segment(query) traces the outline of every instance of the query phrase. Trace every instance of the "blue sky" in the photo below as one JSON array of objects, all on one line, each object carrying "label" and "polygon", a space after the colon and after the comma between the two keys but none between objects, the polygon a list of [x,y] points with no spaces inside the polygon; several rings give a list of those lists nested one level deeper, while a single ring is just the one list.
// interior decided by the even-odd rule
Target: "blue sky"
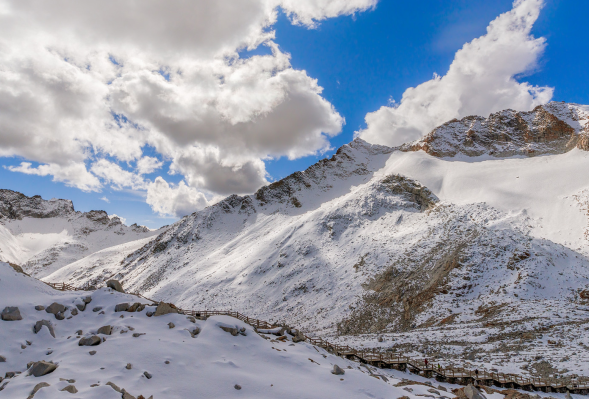
[{"label": "blue sky", "polygon": [[[282,178],[295,171],[304,169],[321,158],[332,154],[336,148],[352,140],[355,132],[366,128],[365,118],[367,114],[400,99],[407,88],[416,86],[431,79],[434,74],[445,75],[457,51],[466,43],[485,34],[488,24],[499,15],[512,9],[512,1],[429,1],[416,2],[379,1],[374,9],[325,19],[316,27],[296,25],[281,11],[272,27],[277,33],[274,41],[282,52],[289,53],[291,69],[304,72],[324,89],[320,96],[329,102],[346,121],[340,133],[328,139],[331,150],[322,149],[319,154],[292,159],[282,156],[274,160],[264,159],[268,181]],[[546,38],[547,44],[534,69],[517,76],[516,80],[554,88],[554,100],[589,104],[589,89],[585,73],[589,68],[589,45],[586,40],[585,18],[589,13],[589,3],[585,1],[548,0],[533,26],[532,36]],[[42,158],[13,155],[1,158],[0,179],[2,187],[45,198],[58,197],[72,199],[77,210],[102,209],[126,218],[127,224],[138,223],[154,228],[177,220],[177,216],[159,214],[146,202],[144,190],[126,186],[115,188],[107,183],[95,191],[84,191],[65,182],[54,182],[51,173],[44,176],[9,171],[7,167],[19,167],[24,160],[36,166],[43,164]],[[143,156],[151,156],[164,161],[161,169],[142,175],[145,181],[153,181],[161,175],[171,186],[190,179],[181,173],[170,174],[170,161],[148,146],[143,146]],[[240,51],[241,58],[271,53],[270,48],[263,45],[252,51]],[[124,170],[132,171],[134,161],[118,162]],[[216,192],[205,190],[209,200]],[[84,161],[89,168],[93,158]]]}]

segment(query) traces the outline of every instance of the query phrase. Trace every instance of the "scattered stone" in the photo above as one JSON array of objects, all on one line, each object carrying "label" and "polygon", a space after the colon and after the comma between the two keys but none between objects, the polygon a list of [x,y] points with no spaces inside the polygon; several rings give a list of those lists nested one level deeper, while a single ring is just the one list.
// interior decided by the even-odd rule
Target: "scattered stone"
[{"label": "scattered stone", "polygon": [[94,355],[98,352],[94,350],[92,351],[90,351],[89,354],[93,356]]},{"label": "scattered stone", "polygon": [[431,388],[427,390],[429,392],[439,396],[441,395],[440,392],[432,388]]},{"label": "scattered stone", "polygon": [[116,391],[120,393],[122,392],[120,388],[115,384],[109,381],[104,385],[108,385],[110,386]]},{"label": "scattered stone", "polygon": [[109,325],[105,325],[107,326],[103,326],[98,329],[97,334],[111,335],[112,329],[113,328]]},{"label": "scattered stone", "polygon": [[29,396],[27,399],[31,399],[41,388],[48,387],[51,385],[46,382],[40,382],[34,387]]},{"label": "scattered stone", "polygon": [[21,349],[26,349],[27,346],[23,344],[21,344]]},{"label": "scattered stone", "polygon": [[345,373],[346,372],[337,365],[334,365],[333,370],[331,372],[332,374],[337,375],[344,375]]},{"label": "scattered stone", "polygon": [[130,370],[132,369],[132,365],[131,363],[127,363],[126,368],[126,369]]},{"label": "scattered stone", "polygon": [[14,372],[6,372],[5,374],[5,378],[11,378],[15,377],[16,373]]},{"label": "scattered stone", "polygon": [[60,381],[66,381],[71,384],[73,384],[77,381],[74,379],[70,379],[60,378]]},{"label": "scattered stone", "polygon": [[121,283],[117,280],[113,280],[115,279],[107,281],[106,286],[119,292],[124,293],[125,293]]},{"label": "scattered stone", "polygon": [[143,373],[144,375],[147,379],[151,379],[152,377],[152,375],[148,372],[146,371]]},{"label": "scattered stone", "polygon": [[190,333],[192,338],[195,338],[200,332],[200,328],[198,327],[194,327],[193,330],[187,329],[186,330]]},{"label": "scattered stone", "polygon": [[133,333],[133,337],[138,337],[142,335],[144,335],[147,333]]},{"label": "scattered stone", "polygon": [[123,393],[122,399],[136,399],[136,398],[127,392],[123,389],[122,393]]},{"label": "scattered stone", "polygon": [[170,364],[170,362],[171,361],[167,360],[166,359],[165,364]]},{"label": "scattered stone", "polygon": [[52,337],[55,338],[55,334],[54,329],[50,321],[46,320],[39,320],[41,321],[37,321],[33,329],[34,333],[37,334],[41,329],[44,326],[48,329]]},{"label": "scattered stone", "polygon": [[5,307],[0,316],[2,320],[7,321],[15,321],[22,320],[22,317],[18,308],[19,307]]},{"label": "scattered stone", "polygon": [[93,308],[93,312],[98,312],[102,310],[102,307],[100,306],[95,307]]},{"label": "scattered stone", "polygon": [[106,313],[104,311],[100,311],[98,314],[101,315]]},{"label": "scattered stone", "polygon": [[0,362],[6,362],[6,357],[0,355]]},{"label": "scattered stone", "polygon": [[234,388],[237,390],[241,390],[242,388],[240,385],[236,384],[235,383]]},{"label": "scattered stone", "polygon": [[137,302],[132,305],[131,305],[127,311],[130,312],[138,312],[142,311],[145,307],[146,306],[138,302]]},{"label": "scattered stone", "polygon": [[168,323],[169,329],[173,329],[175,326],[176,325],[172,322],[170,322]]},{"label": "scattered stone", "polygon": [[195,323],[196,323],[196,318],[192,316],[187,316],[187,318],[190,322]]},{"label": "scattered stone", "polygon": [[100,385],[101,384],[91,384],[90,387],[96,387]]},{"label": "scattered stone", "polygon": [[73,394],[78,392],[78,391],[74,385],[69,385],[60,390],[61,391],[65,391]]},{"label": "scattered stone", "polygon": [[[45,307],[41,305],[37,305],[36,307],[35,305],[35,310],[40,311],[45,310]],[[39,383],[42,384],[44,383]]]},{"label": "scattered stone", "polygon": [[28,346],[32,345],[32,342],[27,340],[25,341]]},{"label": "scattered stone", "polygon": [[155,312],[148,311],[147,313],[146,311],[146,316],[148,317],[152,317],[154,313]]},{"label": "scattered stone", "polygon": [[236,336],[237,336],[239,332],[237,328],[226,327],[224,326],[220,326],[221,329],[227,332],[231,333],[231,335]]},{"label": "scattered stone", "polygon": [[486,397],[475,387],[471,384],[470,384],[464,388],[464,393],[468,399],[486,399]]},{"label": "scattered stone", "polygon": [[79,311],[84,311],[86,307],[86,303],[79,303],[75,305]]},{"label": "scattered stone", "polygon": [[301,342],[305,340],[305,336],[301,333],[303,332],[297,330],[297,334],[292,338],[292,342],[296,343]]},{"label": "scattered stone", "polygon": [[71,311],[71,315],[74,316],[78,315],[78,310],[77,308],[73,308]]},{"label": "scattered stone", "polygon": [[51,355],[53,352],[53,350],[48,350],[46,354],[47,355]]},{"label": "scattered stone", "polygon": [[442,391],[447,392],[447,388],[443,386],[439,385],[437,389]]},{"label": "scattered stone", "polygon": [[172,304],[161,302],[158,305],[154,314],[154,316],[159,316],[171,313],[178,313],[178,309]]},{"label": "scattered stone", "polygon": [[35,377],[39,377],[50,373],[57,369],[58,365],[57,365],[53,363],[42,361],[38,361],[33,364],[30,369],[29,374],[35,376]]},{"label": "scattered stone", "polygon": [[129,308],[129,303],[120,303],[115,306],[115,312],[120,312],[127,311]]},{"label": "scattered stone", "polygon": [[76,333],[76,335],[83,335],[83,330],[77,330]]},{"label": "scattered stone", "polygon": [[92,300],[93,299],[89,296],[88,296],[84,298],[82,298],[82,300],[85,304],[89,304]]},{"label": "scattered stone", "polygon": [[50,313],[56,315],[56,314],[61,312],[65,312],[65,306],[60,304],[56,302],[53,303],[44,310],[48,313]]},{"label": "scattered stone", "polygon": [[79,341],[79,346],[95,346],[99,345],[102,342],[99,336],[93,335],[93,336],[82,338]]},{"label": "scattered stone", "polygon": [[64,313],[60,312],[60,313],[55,314],[55,318],[58,320],[64,320],[65,318],[65,317]]}]

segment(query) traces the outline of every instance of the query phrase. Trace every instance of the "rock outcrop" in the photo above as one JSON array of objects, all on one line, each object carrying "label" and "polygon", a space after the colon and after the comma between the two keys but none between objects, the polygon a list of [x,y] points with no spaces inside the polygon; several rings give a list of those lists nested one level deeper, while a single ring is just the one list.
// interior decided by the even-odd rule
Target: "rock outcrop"
[{"label": "rock outcrop", "polygon": [[7,321],[15,321],[22,320],[22,315],[21,317],[20,311],[18,307],[5,307],[3,311],[1,312],[0,316],[2,320]]}]

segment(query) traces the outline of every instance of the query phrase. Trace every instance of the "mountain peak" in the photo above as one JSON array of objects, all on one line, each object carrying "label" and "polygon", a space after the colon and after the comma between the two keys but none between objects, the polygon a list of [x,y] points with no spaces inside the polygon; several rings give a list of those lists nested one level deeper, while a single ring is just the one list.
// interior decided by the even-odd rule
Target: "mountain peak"
[{"label": "mountain peak", "polygon": [[6,218],[9,219],[22,219],[23,217],[42,218],[48,218],[67,215],[75,212],[73,204],[71,200],[57,199],[44,200],[40,195],[29,197],[19,192],[6,189],[0,189],[0,219]]}]

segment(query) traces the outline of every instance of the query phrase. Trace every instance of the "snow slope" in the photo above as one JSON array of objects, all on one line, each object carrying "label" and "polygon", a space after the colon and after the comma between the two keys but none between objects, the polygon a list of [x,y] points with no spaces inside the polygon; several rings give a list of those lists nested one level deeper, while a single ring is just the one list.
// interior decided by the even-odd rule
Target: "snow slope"
[{"label": "snow slope", "polygon": [[44,200],[39,196],[29,197],[10,190],[0,190],[0,260],[21,265],[28,273],[41,277],[49,274],[56,270],[102,249],[152,236],[158,234],[142,226],[133,225],[125,226],[118,217],[110,218],[104,211],[76,212],[70,200]]},{"label": "snow slope", "polygon": [[[259,335],[248,325],[236,319],[225,316],[217,316],[193,323],[185,316],[177,314],[147,317],[146,312],[156,308],[150,305],[140,312],[114,312],[115,305],[124,302],[137,302],[137,297],[112,291],[106,288],[91,292],[59,292],[34,279],[17,273],[5,263],[0,263],[0,310],[7,306],[18,306],[23,319],[19,321],[0,321],[0,355],[6,357],[6,362],[0,362],[0,376],[10,372],[21,373],[0,382],[1,397],[26,398],[38,383],[45,382],[51,386],[42,388],[33,396],[37,399],[62,397],[71,395],[60,390],[73,384],[78,392],[70,397],[106,399],[122,397],[106,382],[111,382],[136,397],[141,393],[145,397],[179,399],[193,397],[216,398],[385,398],[405,396],[415,398],[430,387],[418,385],[412,394],[394,385],[409,374],[396,371],[370,370],[304,343],[282,342]],[[27,363],[41,360],[50,361],[59,365],[55,371],[42,377],[27,376]],[[106,325],[113,326],[111,335],[98,334],[106,341],[94,347],[78,346],[79,338],[94,335],[97,329]],[[35,305],[47,306],[55,301],[69,307],[65,320],[56,320],[52,314],[35,310]],[[31,327],[41,319],[50,321],[55,331],[55,339],[44,326],[36,335]],[[71,309],[87,295],[92,298],[86,309],[70,318]],[[219,326],[243,328],[246,335],[233,336]],[[330,372],[335,363],[346,370],[344,375],[334,375]],[[385,375],[386,380],[372,377],[372,373]],[[193,339],[190,332],[199,327],[200,331]],[[92,311],[99,306],[105,313]],[[144,372],[149,372],[151,379],[146,378]],[[133,333],[144,334],[134,338]],[[125,367],[131,362],[131,370]],[[171,321],[175,328],[168,327]]]}]

